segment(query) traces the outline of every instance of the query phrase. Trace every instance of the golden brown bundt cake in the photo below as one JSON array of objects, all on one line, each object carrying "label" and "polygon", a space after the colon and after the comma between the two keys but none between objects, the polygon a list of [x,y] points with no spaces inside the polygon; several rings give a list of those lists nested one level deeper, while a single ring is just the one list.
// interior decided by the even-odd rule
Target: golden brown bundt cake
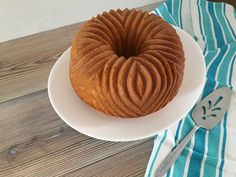
[{"label": "golden brown bundt cake", "polygon": [[153,14],[149,14],[140,10],[119,10],[116,11],[112,10],[103,14],[93,18],[82,26],[74,39],[71,50],[70,69],[69,73],[72,85],[76,93],[84,102],[98,110],[110,115],[122,117],[140,117],[159,110],[172,100],[177,93],[182,82],[183,76],[185,58],[181,41],[174,28],[161,18]]}]

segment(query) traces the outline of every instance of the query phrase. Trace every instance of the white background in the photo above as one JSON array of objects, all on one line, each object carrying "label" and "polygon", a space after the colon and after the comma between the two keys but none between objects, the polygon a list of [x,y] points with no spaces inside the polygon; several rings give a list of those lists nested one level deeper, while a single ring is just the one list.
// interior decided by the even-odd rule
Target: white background
[{"label": "white background", "polygon": [[93,16],[106,10],[126,7],[131,8],[137,7],[157,2],[162,0],[0,0],[0,42],[1,42],[43,31],[56,28],[67,25],[83,21],[89,19]]}]

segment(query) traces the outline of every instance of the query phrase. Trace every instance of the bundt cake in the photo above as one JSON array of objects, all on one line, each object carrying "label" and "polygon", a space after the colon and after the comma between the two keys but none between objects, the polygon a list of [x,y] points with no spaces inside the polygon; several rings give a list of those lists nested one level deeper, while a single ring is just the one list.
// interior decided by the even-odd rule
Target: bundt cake
[{"label": "bundt cake", "polygon": [[70,79],[73,87],[78,96],[86,103],[96,109],[107,114],[122,117],[128,117],[130,118],[143,116],[159,110],[172,100],[177,93],[183,80],[185,58],[181,41],[174,28],[158,16],[139,10],[119,9],[116,11],[112,10],[103,14],[93,18],[82,26],[76,36],[72,44],[69,71]]}]

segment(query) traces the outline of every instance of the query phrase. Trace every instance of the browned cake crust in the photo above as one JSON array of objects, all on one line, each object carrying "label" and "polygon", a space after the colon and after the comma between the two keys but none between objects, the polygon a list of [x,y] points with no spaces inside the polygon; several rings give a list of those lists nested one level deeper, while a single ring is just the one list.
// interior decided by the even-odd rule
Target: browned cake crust
[{"label": "browned cake crust", "polygon": [[177,93],[182,82],[184,67],[184,54],[181,41],[174,28],[158,16],[137,10],[126,10],[121,10],[106,12],[90,20],[81,27],[73,42],[71,50],[70,69],[70,78],[74,89],[77,94],[84,102],[98,110],[110,115],[125,117],[140,117],[159,110],[169,102]]}]

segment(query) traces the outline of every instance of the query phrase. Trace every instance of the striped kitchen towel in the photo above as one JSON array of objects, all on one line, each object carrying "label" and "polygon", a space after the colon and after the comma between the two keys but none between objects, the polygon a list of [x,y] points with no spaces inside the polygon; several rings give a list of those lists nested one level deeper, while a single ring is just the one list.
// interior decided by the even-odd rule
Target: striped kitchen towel
[{"label": "striped kitchen towel", "polygon": [[[181,28],[188,32],[194,38],[201,48],[204,55],[207,69],[207,78],[202,96],[203,98],[218,87],[227,86],[234,90],[229,109],[222,122],[213,129],[209,131],[203,129],[199,129],[170,170],[167,172],[166,177],[213,177],[217,176],[232,177],[236,177],[236,66],[235,62],[236,54],[236,13],[234,8],[230,5],[223,3],[215,3],[204,0],[168,0],[152,12],[160,16],[168,22]],[[147,168],[145,176],[150,177],[154,176],[157,167],[164,158],[178,142],[186,136],[193,126],[194,123],[189,114],[177,124],[172,126],[171,128],[156,136],[153,149]]]}]

